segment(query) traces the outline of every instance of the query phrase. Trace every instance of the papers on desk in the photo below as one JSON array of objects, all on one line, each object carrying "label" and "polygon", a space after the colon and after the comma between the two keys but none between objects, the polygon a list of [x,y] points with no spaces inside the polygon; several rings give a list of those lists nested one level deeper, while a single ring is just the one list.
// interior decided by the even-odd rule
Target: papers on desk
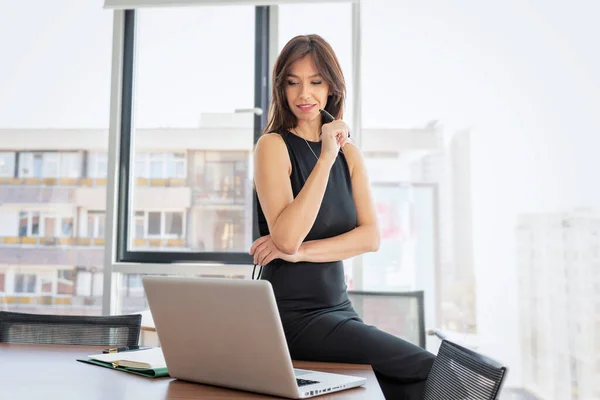
[{"label": "papers on desk", "polygon": [[168,376],[168,371],[161,348],[154,348],[152,349],[103,354],[88,355],[88,359],[78,359],[78,361],[105,367],[149,377],[157,377]]},{"label": "papers on desk", "polygon": [[88,358],[98,361],[110,363],[116,368],[119,367],[124,367],[142,369],[147,369],[166,368],[166,363],[161,348],[153,348],[151,349],[104,354],[89,355]]}]

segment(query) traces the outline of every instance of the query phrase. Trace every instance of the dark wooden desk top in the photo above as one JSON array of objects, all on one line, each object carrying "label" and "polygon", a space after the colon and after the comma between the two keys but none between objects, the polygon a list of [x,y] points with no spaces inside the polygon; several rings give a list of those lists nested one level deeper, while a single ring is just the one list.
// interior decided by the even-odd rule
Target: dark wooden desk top
[{"label": "dark wooden desk top", "polygon": [[[75,359],[101,352],[102,348],[77,346],[36,345],[6,344],[0,343],[0,384],[1,398],[20,400],[40,399],[55,400],[87,399],[100,400],[133,400],[137,399],[152,400],[187,400],[194,399],[217,400],[242,399],[275,399],[275,397],[180,381],[172,378],[162,378],[152,379],[78,362]],[[359,399],[363,400],[384,398],[371,367],[363,365],[319,363],[313,362],[294,362],[294,366],[298,368],[367,377],[366,386],[315,398],[320,400],[331,399]]]}]

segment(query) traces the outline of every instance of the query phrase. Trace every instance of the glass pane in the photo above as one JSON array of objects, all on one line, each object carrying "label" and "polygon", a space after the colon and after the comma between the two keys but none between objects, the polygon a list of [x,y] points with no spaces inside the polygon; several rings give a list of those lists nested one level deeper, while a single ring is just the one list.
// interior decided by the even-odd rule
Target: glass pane
[{"label": "glass pane", "polygon": [[96,235],[94,235],[95,229],[95,216],[93,215],[88,215],[87,224],[87,237],[92,238]]},{"label": "glass pane", "polygon": [[427,272],[434,274],[435,232],[433,219],[435,200],[435,192],[433,186],[399,185],[389,185],[373,183],[372,190],[380,226],[381,243],[379,251],[375,253],[368,253],[363,256],[364,269],[363,284],[363,290],[370,291],[412,291],[421,289],[419,285],[418,274]]},{"label": "glass pane", "polygon": [[149,212],[148,215],[148,234],[151,235],[160,235],[161,233],[161,213],[159,212]]},{"label": "glass pane", "polygon": [[20,212],[19,215],[19,222],[18,233],[20,237],[27,236],[28,234],[28,225],[29,217],[28,212]]},{"label": "glass pane", "polygon": [[145,226],[143,218],[136,218],[135,221],[135,239],[143,239],[144,237],[144,231],[145,233],[144,226]]},{"label": "glass pane", "polygon": [[24,274],[18,273],[20,274],[15,274],[14,289],[14,293],[35,293],[36,279],[37,279],[36,275],[30,274]]},{"label": "glass pane", "polygon": [[150,163],[150,178],[157,179],[162,178],[163,176],[163,162],[160,160],[151,160]]},{"label": "glass pane", "polygon": [[[343,119],[351,128],[352,122],[353,93],[352,80],[353,69],[352,64],[352,5],[350,1],[346,3],[312,4],[285,4],[279,5],[279,19],[278,28],[279,40],[278,47],[280,51],[289,40],[298,35],[317,34],[324,38],[332,47],[340,63],[345,80],[347,92],[346,105]],[[332,23],[332,16],[335,16],[336,23]]]},{"label": "glass pane", "polygon": [[33,177],[40,178],[42,177],[43,163],[43,156],[40,154],[35,154],[33,157]]},{"label": "glass pane", "polygon": [[254,41],[255,7],[241,5],[179,8],[142,9],[138,11],[138,41],[136,67],[136,79],[133,163],[137,179],[133,188],[130,216],[135,212],[147,212],[146,227],[137,218],[130,218],[134,226],[130,230],[129,250],[212,252],[216,251],[247,252],[252,242],[252,196],[249,168],[253,146],[253,114],[235,110],[252,108],[254,103]]},{"label": "glass pane", "polygon": [[97,237],[104,238],[105,230],[105,215],[99,215],[97,218]]},{"label": "glass pane", "polygon": [[2,59],[11,61],[0,63],[0,164],[0,283],[0,309],[27,313],[94,315],[101,314],[104,255],[104,241],[90,237],[88,210],[105,210],[106,184],[89,166],[94,153],[107,153],[111,77],[112,13],[102,11],[100,2],[87,2],[31,0],[26,2],[0,2],[0,37],[11,39],[2,41]]},{"label": "glass pane", "polygon": [[14,177],[15,165],[16,152],[0,152],[0,178],[7,177]]},{"label": "glass pane", "polygon": [[[439,187],[439,204],[431,212],[438,215],[438,273],[433,277],[436,287],[426,307],[426,318],[436,316],[428,325],[439,327],[453,340],[501,361],[511,369],[505,387],[520,386],[531,392],[514,398],[559,399],[591,399],[600,397],[598,352],[600,332],[598,279],[600,267],[594,253],[600,234],[600,194],[597,183],[600,141],[596,121],[600,103],[600,59],[594,50],[600,30],[597,20],[598,2],[583,2],[580,7],[556,7],[530,8],[507,2],[495,6],[471,1],[467,8],[437,1],[435,13],[427,5],[386,0],[361,1],[362,25],[362,58],[361,62],[363,143],[371,151],[391,151],[399,166],[389,173],[395,181],[426,182]],[[389,175],[385,167],[375,173],[378,180]],[[378,153],[368,157],[382,163],[386,156]],[[386,257],[391,261],[400,251]]]},{"label": "glass pane", "polygon": [[137,157],[135,165],[135,176],[141,178],[146,177],[147,173],[146,172],[146,164],[145,160],[143,160],[139,159],[141,155],[137,155],[136,157]]},{"label": "glass pane", "polygon": [[175,212],[166,212],[165,215],[165,227],[167,235],[175,235],[179,237],[183,236],[183,213]]},{"label": "glass pane", "polygon": [[40,217],[40,213],[38,212],[32,212],[31,215],[31,235],[34,236],[39,236],[40,230],[39,231]]},{"label": "glass pane", "polygon": [[73,218],[62,218],[61,229],[61,236],[66,237],[67,237],[71,236],[73,229]]}]

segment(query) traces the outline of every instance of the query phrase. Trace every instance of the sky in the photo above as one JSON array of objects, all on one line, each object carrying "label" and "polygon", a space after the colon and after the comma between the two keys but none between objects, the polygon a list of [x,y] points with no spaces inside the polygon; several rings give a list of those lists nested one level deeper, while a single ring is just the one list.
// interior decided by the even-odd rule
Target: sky
[{"label": "sky", "polygon": [[[518,364],[518,339],[514,228],[515,216],[523,212],[557,212],[582,206],[600,209],[600,185],[596,184],[600,163],[600,134],[596,116],[600,106],[600,57],[598,50],[600,3],[592,0],[506,0],[501,2],[422,0],[366,0],[362,2],[362,59],[361,63],[363,128],[399,128],[422,127],[432,120],[439,120],[447,139],[458,130],[469,129],[472,133],[473,222],[480,330],[485,347],[493,355],[505,355],[512,364]],[[112,12],[102,9],[102,0],[26,0],[20,1],[0,0],[0,114],[0,128],[108,128],[112,32]],[[136,73],[136,123],[138,127],[198,126],[202,112],[230,113],[237,108],[250,108],[253,103],[253,80],[254,10],[249,6],[146,10],[140,13]],[[280,6],[279,48],[298,33],[319,33],[330,42],[339,56],[347,81],[351,82],[351,7],[347,4]],[[492,320],[485,314],[488,309],[499,310]],[[350,108],[353,100],[350,86]]]}]

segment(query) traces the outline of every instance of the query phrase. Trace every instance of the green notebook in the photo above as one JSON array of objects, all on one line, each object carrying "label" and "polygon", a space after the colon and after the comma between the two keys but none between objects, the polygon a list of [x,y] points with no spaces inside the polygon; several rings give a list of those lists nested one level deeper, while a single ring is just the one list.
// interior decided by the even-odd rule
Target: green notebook
[{"label": "green notebook", "polygon": [[161,348],[152,348],[154,349],[132,351],[115,353],[90,355],[87,359],[76,359],[78,361],[108,368],[152,378],[163,377],[169,376],[168,371]]}]

